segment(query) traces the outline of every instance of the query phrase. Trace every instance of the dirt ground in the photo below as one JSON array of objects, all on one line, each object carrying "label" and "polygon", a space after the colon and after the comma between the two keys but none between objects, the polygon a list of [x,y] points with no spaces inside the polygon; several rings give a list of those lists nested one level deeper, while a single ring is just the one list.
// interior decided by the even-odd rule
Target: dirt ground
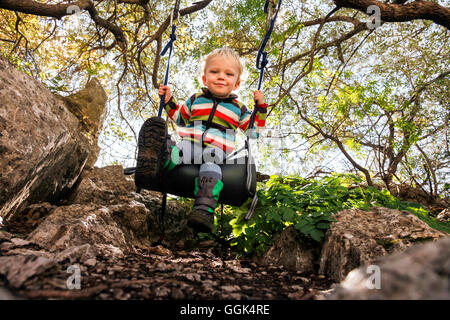
[{"label": "dirt ground", "polygon": [[[127,300],[143,299],[158,300],[287,300],[307,300],[320,299],[321,295],[329,289],[332,283],[323,276],[290,271],[278,266],[260,266],[251,260],[232,258],[230,252],[218,250],[217,245],[192,251],[171,251],[161,246],[153,247],[149,249],[138,249],[121,257],[100,256],[83,261],[66,259],[55,264],[43,272],[32,275],[17,288],[13,288],[8,282],[8,277],[0,274],[0,287],[6,288],[16,299],[40,299]],[[0,257],[12,256],[21,250],[22,255],[26,250],[30,260],[37,259],[31,253],[43,251],[35,244],[22,244],[19,248],[4,240],[0,247]]]}]

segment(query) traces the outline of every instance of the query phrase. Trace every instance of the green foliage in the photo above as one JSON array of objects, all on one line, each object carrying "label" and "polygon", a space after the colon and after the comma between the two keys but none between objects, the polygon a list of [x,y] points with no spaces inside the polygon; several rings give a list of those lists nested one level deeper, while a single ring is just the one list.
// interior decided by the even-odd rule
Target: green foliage
[{"label": "green foliage", "polygon": [[318,242],[322,241],[326,231],[334,220],[333,215],[340,210],[355,208],[367,210],[374,206],[378,206],[411,212],[434,228],[446,232],[450,232],[450,225],[436,221],[420,204],[401,201],[393,196],[386,190],[382,190],[372,187],[361,187],[362,179],[354,175],[339,175],[335,174],[321,179],[313,180],[308,180],[298,177],[286,177],[272,176],[258,191],[259,203],[252,218],[248,222],[245,218],[250,204],[250,200],[241,207],[231,207],[223,216],[221,237],[231,240],[231,245],[235,247],[240,254],[247,255],[262,255],[272,243],[274,234],[281,231],[288,226],[293,225],[298,232],[306,238]]}]

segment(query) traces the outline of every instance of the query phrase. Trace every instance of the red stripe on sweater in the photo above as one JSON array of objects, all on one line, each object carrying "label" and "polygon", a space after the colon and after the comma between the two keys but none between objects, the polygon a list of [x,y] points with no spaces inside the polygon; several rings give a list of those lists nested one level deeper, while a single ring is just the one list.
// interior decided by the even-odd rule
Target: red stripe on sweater
[{"label": "red stripe on sweater", "polygon": [[237,127],[239,123],[233,119],[219,111],[216,111],[217,116],[223,120],[231,124],[236,127]]},{"label": "red stripe on sweater", "polygon": [[190,117],[188,113],[186,111],[184,107],[185,106],[180,106],[181,110],[180,109],[181,113],[181,114],[183,118],[184,119],[188,120]]},{"label": "red stripe on sweater", "polygon": [[241,124],[240,128],[245,131],[245,129],[246,131],[249,124],[250,120],[249,120],[247,121],[242,125]]},{"label": "red stripe on sweater", "polygon": [[[211,144],[220,148],[224,151],[226,152],[230,152],[234,150],[234,148],[230,147],[227,146],[217,141],[210,137],[205,137],[204,141],[206,145],[207,144]],[[196,134],[192,133],[188,134],[180,133],[180,137],[189,137],[194,139],[200,142],[202,134]]]},{"label": "red stripe on sweater", "polygon": [[212,109],[201,109],[199,110],[194,110],[192,111],[192,115],[193,117],[197,116],[208,115],[211,113]]},{"label": "red stripe on sweater", "polygon": [[[236,127],[238,126],[238,122],[221,112],[217,110],[216,109],[214,116],[215,117],[217,117],[227,122]],[[212,109],[200,109],[202,110],[197,110],[193,111],[192,115],[193,117],[198,116],[208,115],[211,113]]]}]

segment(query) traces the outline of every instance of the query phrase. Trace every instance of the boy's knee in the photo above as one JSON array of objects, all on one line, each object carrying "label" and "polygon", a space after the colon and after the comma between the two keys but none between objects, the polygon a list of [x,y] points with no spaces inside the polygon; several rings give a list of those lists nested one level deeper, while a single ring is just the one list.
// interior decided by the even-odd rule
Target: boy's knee
[{"label": "boy's knee", "polygon": [[218,165],[214,163],[208,162],[209,163],[205,163],[200,166],[200,170],[199,175],[200,177],[205,176],[211,177],[215,179],[221,180],[222,178],[222,171],[219,165]]}]

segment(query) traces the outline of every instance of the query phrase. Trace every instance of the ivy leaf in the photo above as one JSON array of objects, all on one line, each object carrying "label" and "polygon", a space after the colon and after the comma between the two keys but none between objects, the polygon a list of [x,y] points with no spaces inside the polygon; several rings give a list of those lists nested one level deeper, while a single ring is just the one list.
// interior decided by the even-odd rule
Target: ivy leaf
[{"label": "ivy leaf", "polygon": [[308,222],[303,220],[295,224],[294,228],[300,231],[300,228],[308,224]]},{"label": "ivy leaf", "polygon": [[284,208],[282,209],[283,213],[283,220],[287,222],[293,222],[295,214],[295,213],[292,209],[288,208]]},{"label": "ivy leaf", "polygon": [[324,235],[324,232],[320,230],[316,229],[313,230],[312,229],[310,233],[309,233],[311,237],[312,238],[317,241],[320,242]]},{"label": "ivy leaf", "polygon": [[315,226],[311,224],[307,224],[305,225],[300,227],[300,231],[303,233],[308,234],[311,230],[315,229]]},{"label": "ivy leaf", "polygon": [[316,224],[316,227],[320,229],[329,229],[330,225],[329,223],[322,222],[318,222],[320,223]]},{"label": "ivy leaf", "polygon": [[268,221],[274,220],[272,221],[280,222],[281,220],[281,219],[280,215],[276,212],[271,210],[271,211],[268,212],[266,217]]}]

